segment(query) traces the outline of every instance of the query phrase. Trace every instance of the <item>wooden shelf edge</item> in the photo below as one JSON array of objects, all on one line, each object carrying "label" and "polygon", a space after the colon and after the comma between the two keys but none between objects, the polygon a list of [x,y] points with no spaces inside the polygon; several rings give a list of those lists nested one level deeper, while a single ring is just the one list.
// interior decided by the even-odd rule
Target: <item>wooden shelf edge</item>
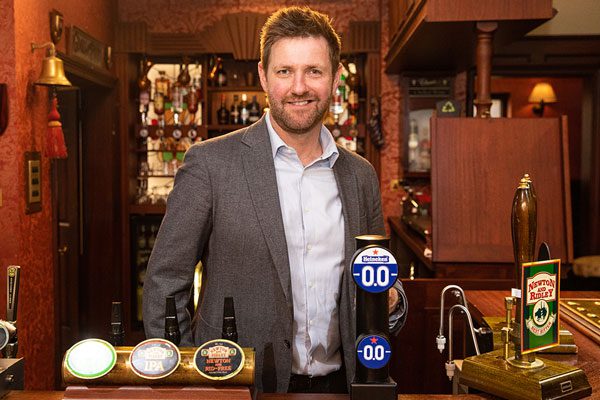
[{"label": "wooden shelf edge", "polygon": [[129,204],[129,214],[153,214],[158,215],[166,213],[166,205],[162,204]]}]

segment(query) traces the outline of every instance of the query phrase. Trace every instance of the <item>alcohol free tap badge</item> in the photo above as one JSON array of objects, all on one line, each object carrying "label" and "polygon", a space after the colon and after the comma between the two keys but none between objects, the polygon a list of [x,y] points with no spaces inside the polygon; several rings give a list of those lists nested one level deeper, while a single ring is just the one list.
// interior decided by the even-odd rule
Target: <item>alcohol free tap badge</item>
[{"label": "alcohol free tap badge", "polygon": [[352,272],[355,283],[362,289],[371,293],[380,293],[388,290],[393,286],[398,276],[398,265],[395,258],[388,249],[376,245],[372,245],[360,249],[355,253],[352,263]]}]

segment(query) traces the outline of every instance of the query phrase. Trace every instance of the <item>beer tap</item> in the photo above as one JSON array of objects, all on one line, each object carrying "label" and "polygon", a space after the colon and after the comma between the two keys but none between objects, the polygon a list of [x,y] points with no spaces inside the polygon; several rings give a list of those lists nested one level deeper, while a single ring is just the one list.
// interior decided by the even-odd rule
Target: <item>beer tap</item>
[{"label": "beer tap", "polygon": [[[9,336],[8,342],[6,346],[3,350],[3,354],[4,358],[16,358],[18,350],[17,321],[18,296],[19,290],[20,266],[10,265],[7,270],[7,321],[9,325],[6,325]],[[11,329],[14,328],[14,332],[10,334]]]},{"label": "beer tap", "polygon": [[475,329],[473,324],[471,315],[466,306],[456,304],[450,308],[448,317],[449,335],[449,344],[448,361],[445,363],[446,373],[449,379],[452,380],[455,370],[455,365],[453,357],[453,315],[455,310],[459,309],[466,314],[468,320],[469,328],[471,336],[475,349],[477,355],[480,355],[480,352],[475,334]]},{"label": "beer tap", "polygon": [[236,326],[235,311],[233,297],[226,297],[224,301],[223,317],[222,336],[223,339],[226,339],[237,343],[238,339],[237,327]]},{"label": "beer tap", "polygon": [[166,299],[165,326],[165,338],[173,343],[178,346],[181,340],[181,335],[177,315],[175,300],[174,296],[168,296]]},{"label": "beer tap", "polygon": [[111,330],[109,334],[109,342],[114,346],[123,346],[124,342],[124,332],[122,320],[122,306],[121,302],[112,302],[111,323]]},{"label": "beer tap", "polygon": [[445,347],[446,341],[444,334],[444,326],[443,322],[444,314],[444,303],[445,295],[448,290],[452,289],[452,294],[460,300],[465,308],[467,307],[466,297],[463,290],[460,286],[454,285],[448,285],[442,290],[440,298],[440,323],[438,336],[436,337],[436,341],[438,350],[442,353]]}]

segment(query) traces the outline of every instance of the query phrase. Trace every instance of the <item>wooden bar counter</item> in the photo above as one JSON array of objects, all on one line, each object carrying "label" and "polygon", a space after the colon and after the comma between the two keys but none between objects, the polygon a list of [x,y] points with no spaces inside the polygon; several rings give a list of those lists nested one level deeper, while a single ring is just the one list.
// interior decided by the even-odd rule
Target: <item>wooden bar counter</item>
[{"label": "wooden bar counter", "polygon": [[[543,354],[542,357],[576,366],[584,371],[592,388],[592,394],[591,398],[600,399],[600,345],[584,333],[581,326],[577,326],[569,320],[563,316],[560,322],[561,329],[566,329],[572,333],[576,344],[578,348],[578,354]],[[474,307],[484,316],[490,317],[495,316],[501,317],[505,315],[504,304],[504,298],[510,294],[504,291],[492,291],[466,290],[465,295],[468,300],[470,310]],[[578,298],[600,298],[600,291],[561,291],[560,295],[561,299]]]},{"label": "wooden bar counter", "polygon": [[[350,399],[350,395],[316,394],[263,394],[258,396],[258,400],[346,400]],[[12,391],[3,399],[10,400],[62,400],[64,392],[58,391]],[[439,400],[470,400],[491,399],[492,397],[481,395],[430,395],[424,394],[420,395],[410,394],[398,396],[398,400],[424,400],[428,399]]]}]

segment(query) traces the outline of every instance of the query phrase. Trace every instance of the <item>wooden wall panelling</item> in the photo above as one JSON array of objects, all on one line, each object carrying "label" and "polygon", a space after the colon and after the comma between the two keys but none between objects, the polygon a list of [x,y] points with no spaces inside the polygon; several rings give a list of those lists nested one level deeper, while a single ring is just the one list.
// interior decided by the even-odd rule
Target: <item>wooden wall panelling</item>
[{"label": "wooden wall panelling", "polygon": [[118,129],[121,163],[120,178],[121,230],[120,234],[121,240],[121,266],[120,277],[122,284],[121,300],[123,305],[123,319],[125,324],[126,344],[134,345],[143,339],[143,333],[133,331],[131,325],[132,318],[131,309],[131,302],[135,300],[131,295],[130,246],[130,230],[129,207],[132,203],[136,188],[136,154],[131,151],[133,144],[131,139],[136,110],[131,107],[130,100],[133,95],[131,91],[137,78],[137,58],[127,53],[115,53],[115,71],[120,78],[118,88],[118,102],[116,106],[118,110]]},{"label": "wooden wall panelling", "polygon": [[119,52],[128,53],[146,53],[147,49],[147,44],[148,30],[145,22],[120,22],[115,25],[115,53]]},{"label": "wooden wall panelling", "polygon": [[264,14],[248,13],[239,13],[235,14],[227,14],[223,19],[223,24],[228,36],[231,40],[231,44],[233,48],[233,55],[236,60],[258,60],[260,57],[260,34],[262,27],[267,20],[268,16]]},{"label": "wooden wall panelling", "polygon": [[538,223],[537,240],[549,242],[552,256],[567,262],[572,262],[570,222],[571,214],[568,208],[570,193],[564,155],[564,126],[558,118],[494,118],[490,119],[468,118],[432,118],[431,128],[432,142],[432,178],[433,262],[513,262],[513,255],[510,225],[511,207],[515,189],[524,173],[530,173],[537,195]]},{"label": "wooden wall panelling", "polygon": [[[465,290],[506,290],[507,296],[514,284],[514,280],[484,280],[455,278],[453,279],[426,279],[402,280],[407,297],[409,306],[408,318],[405,325],[397,336],[392,336],[392,358],[390,362],[390,375],[398,384],[398,393],[451,393],[451,384],[445,374],[444,364],[448,356],[448,348],[441,354],[437,349],[435,340],[439,330],[440,295],[443,288],[448,285],[453,284],[461,286]],[[448,338],[447,310],[456,303],[452,300],[451,295],[447,293],[445,304],[445,331],[444,335]],[[455,344],[453,351],[457,354],[462,354],[462,346],[459,342]],[[456,321],[456,333],[463,329],[457,317]],[[455,334],[456,339],[462,337]]]},{"label": "wooden wall panelling", "polygon": [[174,56],[189,55],[204,53],[207,51],[204,38],[199,33],[150,33],[148,39],[147,53],[154,55],[170,55]]},{"label": "wooden wall panelling", "polygon": [[589,244],[589,254],[600,254],[600,69],[597,69],[593,75],[593,98],[594,96],[593,113],[591,147],[592,150],[591,159],[589,183],[590,193],[590,202],[591,206],[589,219],[590,217],[589,233],[590,237]]},{"label": "wooden wall panelling", "polygon": [[379,21],[351,21],[349,27],[347,36],[342,43],[347,43],[347,48],[344,49],[344,52],[353,53],[358,53],[379,52],[380,48],[380,31],[381,29]]},{"label": "wooden wall panelling", "polygon": [[[381,177],[381,158],[380,149],[375,146],[372,142],[370,136],[368,123],[372,112],[372,108],[370,99],[374,97],[381,103],[381,90],[380,57],[379,53],[368,53],[367,56],[365,70],[365,85],[366,89],[365,102],[366,107],[365,122],[367,126],[365,142],[365,156],[374,167],[379,177]],[[383,124],[381,124],[381,129],[383,129]],[[386,132],[383,133],[385,139]],[[381,104],[380,106],[380,113],[381,111]]]}]

